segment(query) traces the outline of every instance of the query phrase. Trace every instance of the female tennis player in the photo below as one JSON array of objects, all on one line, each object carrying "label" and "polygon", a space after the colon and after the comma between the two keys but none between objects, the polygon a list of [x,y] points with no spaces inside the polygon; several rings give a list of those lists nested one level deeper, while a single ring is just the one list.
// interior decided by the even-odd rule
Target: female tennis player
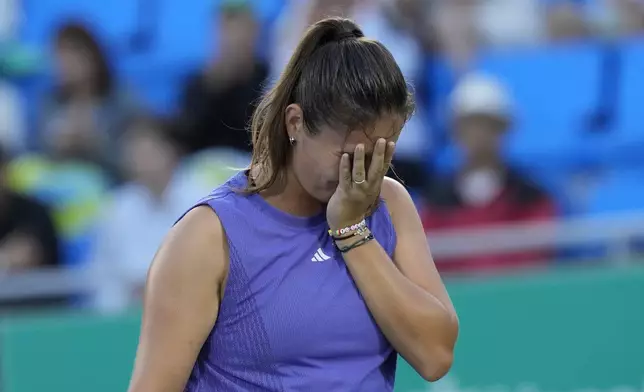
[{"label": "female tennis player", "polygon": [[450,369],[458,327],[456,314],[431,258],[426,239],[412,200],[403,186],[385,176],[397,138],[412,109],[409,89],[391,54],[379,43],[364,37],[359,27],[349,20],[333,18],[317,22],[306,33],[277,84],[260,103],[252,120],[253,158],[249,169],[236,175],[195,206],[176,224],[155,257],[148,278],[141,335],[129,392],[356,391],[374,392],[393,391],[397,353],[401,354],[425,380],[437,380]]}]

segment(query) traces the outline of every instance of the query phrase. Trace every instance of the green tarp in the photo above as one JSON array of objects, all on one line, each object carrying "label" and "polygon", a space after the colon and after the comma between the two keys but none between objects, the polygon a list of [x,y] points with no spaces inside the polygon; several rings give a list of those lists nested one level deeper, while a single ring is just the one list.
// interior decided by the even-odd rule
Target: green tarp
[{"label": "green tarp", "polygon": [[[454,367],[447,378],[430,386],[417,377],[404,362],[400,363],[396,391],[475,392],[589,392],[593,391],[644,392],[644,268],[589,270],[574,269],[529,276],[510,276],[498,278],[451,281],[449,290],[460,316],[461,330]],[[65,314],[4,320],[0,322],[0,392],[113,392],[126,390],[138,334],[139,314],[135,313],[111,318],[84,314]]]}]

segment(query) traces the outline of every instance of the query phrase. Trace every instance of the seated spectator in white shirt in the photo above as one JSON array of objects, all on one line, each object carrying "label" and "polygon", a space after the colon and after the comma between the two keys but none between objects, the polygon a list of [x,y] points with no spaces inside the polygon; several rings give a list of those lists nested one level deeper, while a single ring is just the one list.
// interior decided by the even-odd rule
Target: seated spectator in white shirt
[{"label": "seated spectator in white shirt", "polygon": [[137,299],[151,261],[164,236],[175,222],[192,204],[205,195],[203,188],[198,185],[185,180],[181,166],[181,149],[175,139],[176,135],[175,126],[168,121],[159,119],[144,118],[133,121],[126,131],[124,138],[125,171],[131,180],[115,190],[111,196],[111,200],[104,210],[104,218],[99,233],[92,265],[101,284],[96,300],[99,307],[106,310],[123,307]]},{"label": "seated spectator in white shirt", "polygon": [[[503,140],[511,129],[514,116],[512,99],[502,82],[491,76],[480,74],[466,75],[459,83],[452,94],[452,118],[454,141],[463,158],[456,172],[435,182],[426,195],[426,205],[420,209],[425,230],[429,233],[468,229],[497,225],[506,225],[548,221],[556,218],[556,204],[552,197],[548,194],[525,173],[505,159],[502,152]],[[486,272],[504,269],[532,268],[546,266],[552,255],[552,249],[544,248],[524,251],[474,255],[436,259],[436,266],[443,272]]]}]

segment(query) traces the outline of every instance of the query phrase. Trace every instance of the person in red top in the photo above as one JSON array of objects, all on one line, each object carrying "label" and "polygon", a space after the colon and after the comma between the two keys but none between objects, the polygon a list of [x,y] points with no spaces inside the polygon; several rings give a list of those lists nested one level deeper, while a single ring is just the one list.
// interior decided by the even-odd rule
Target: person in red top
[{"label": "person in red top", "polygon": [[[474,228],[493,224],[516,223],[549,220],[556,216],[556,207],[551,197],[535,184],[508,165],[501,155],[501,142],[512,122],[510,99],[503,85],[493,78],[483,75],[469,75],[462,80],[453,93],[454,138],[457,146],[463,153],[464,160],[462,165],[454,176],[436,182],[428,192],[426,203],[421,214],[424,226],[429,235],[434,231],[451,230],[461,228]],[[437,266],[442,272],[465,271],[477,271],[538,265],[547,261],[551,252],[549,249],[516,253],[488,254],[436,260]]]}]

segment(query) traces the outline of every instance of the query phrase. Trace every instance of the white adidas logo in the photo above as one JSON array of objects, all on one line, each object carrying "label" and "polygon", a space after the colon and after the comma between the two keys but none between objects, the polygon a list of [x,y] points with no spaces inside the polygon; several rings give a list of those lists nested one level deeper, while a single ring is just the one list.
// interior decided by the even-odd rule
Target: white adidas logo
[{"label": "white adidas logo", "polygon": [[311,260],[313,262],[321,262],[327,260],[328,260],[332,257],[327,256],[322,250],[323,249],[319,248],[318,249]]}]

